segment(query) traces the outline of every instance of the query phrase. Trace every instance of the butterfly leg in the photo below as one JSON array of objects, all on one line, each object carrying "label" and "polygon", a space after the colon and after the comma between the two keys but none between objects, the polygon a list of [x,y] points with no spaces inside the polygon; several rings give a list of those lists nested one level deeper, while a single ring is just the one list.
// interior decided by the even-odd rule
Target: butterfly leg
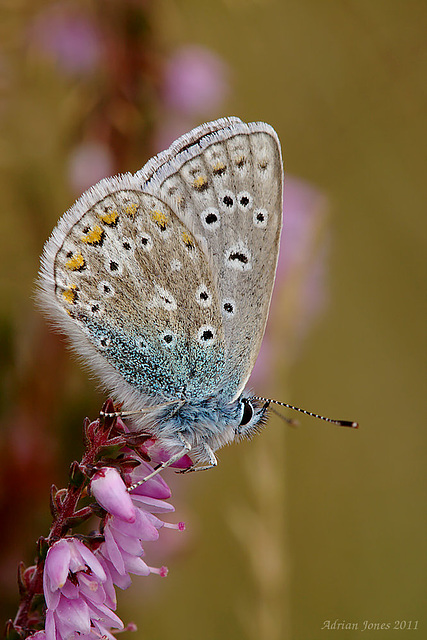
[{"label": "butterfly leg", "polygon": [[178,473],[187,473],[191,472],[207,470],[217,466],[218,461],[211,447],[206,443],[202,446],[209,460],[209,464],[201,466],[192,466],[186,469],[179,470]]},{"label": "butterfly leg", "polygon": [[129,492],[146,482],[155,476],[159,473],[164,469],[170,466],[176,462],[186,454],[191,451],[191,444],[180,434],[180,439],[183,444],[182,449],[172,456],[167,460],[158,464],[153,471],[141,480],[128,487],[128,492]]}]

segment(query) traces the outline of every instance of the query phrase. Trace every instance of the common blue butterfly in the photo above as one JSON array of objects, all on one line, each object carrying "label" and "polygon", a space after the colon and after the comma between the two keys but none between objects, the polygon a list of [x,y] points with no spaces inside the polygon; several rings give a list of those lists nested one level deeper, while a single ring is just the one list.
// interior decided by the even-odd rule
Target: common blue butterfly
[{"label": "common blue butterfly", "polygon": [[279,139],[271,126],[261,122],[246,124],[234,116],[201,125],[175,141],[170,148],[150,160],[139,172],[104,179],[84,193],[59,221],[44,249],[39,280],[41,305],[71,341],[72,346],[117,400],[133,413],[133,427],[151,433],[170,452],[172,462],[190,450],[192,459],[208,467],[216,464],[215,451],[225,444],[253,434],[264,420],[269,401],[247,394],[244,390],[262,342],[275,276],[282,223],[283,170]]}]

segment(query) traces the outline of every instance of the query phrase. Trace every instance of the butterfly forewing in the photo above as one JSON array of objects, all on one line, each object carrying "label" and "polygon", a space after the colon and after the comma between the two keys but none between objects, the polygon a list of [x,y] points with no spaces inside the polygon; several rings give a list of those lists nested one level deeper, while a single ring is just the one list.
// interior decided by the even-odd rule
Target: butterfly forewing
[{"label": "butterfly forewing", "polygon": [[187,225],[205,250],[217,284],[225,341],[226,363],[222,391],[231,398],[235,397],[245,385],[259,350],[266,322],[276,268],[282,217],[282,166],[280,148],[276,135],[269,125],[258,123],[247,125],[234,119],[212,133],[198,130],[185,136],[185,147],[166,163],[152,164],[143,189],[158,193]]}]

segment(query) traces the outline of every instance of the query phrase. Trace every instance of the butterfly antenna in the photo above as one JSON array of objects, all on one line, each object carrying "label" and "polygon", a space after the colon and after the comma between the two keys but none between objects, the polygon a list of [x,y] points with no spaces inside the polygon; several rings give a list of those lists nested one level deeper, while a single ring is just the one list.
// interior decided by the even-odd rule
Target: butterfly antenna
[{"label": "butterfly antenna", "polygon": [[267,402],[273,403],[282,407],[297,411],[306,415],[311,416],[336,425],[345,427],[356,428],[360,425],[356,422],[344,420],[337,420],[326,417],[320,415],[292,405],[290,404],[274,400],[258,396],[254,396],[254,399],[262,401]]},{"label": "butterfly antenna", "polygon": [[270,406],[270,411],[271,411],[285,422],[291,426],[295,427],[299,426],[299,422],[297,420],[291,419],[285,416],[277,410],[274,407]]}]

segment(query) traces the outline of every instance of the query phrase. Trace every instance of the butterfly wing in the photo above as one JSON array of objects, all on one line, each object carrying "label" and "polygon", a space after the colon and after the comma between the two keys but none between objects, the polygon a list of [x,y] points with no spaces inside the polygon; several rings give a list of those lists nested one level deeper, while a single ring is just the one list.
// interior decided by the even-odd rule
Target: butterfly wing
[{"label": "butterfly wing", "polygon": [[198,398],[215,393],[224,377],[225,358],[224,337],[215,281],[203,250],[188,228],[166,204],[153,195],[136,191],[132,175],[104,180],[83,195],[59,222],[44,250],[40,276],[41,304],[70,338],[73,346],[90,368],[96,372],[107,387],[130,406],[153,405],[181,397]]},{"label": "butterfly wing", "polygon": [[274,129],[263,123],[245,124],[235,117],[205,124],[179,139],[166,151],[149,161],[139,173],[104,180],[84,194],[59,222],[45,248],[40,276],[41,304],[70,338],[75,349],[117,397],[135,407],[185,397],[199,400],[221,392],[225,400],[237,396],[245,385],[256,358],[264,331],[274,279],[281,225],[282,199],[282,168],[279,144]]},{"label": "butterfly wing", "polygon": [[270,126],[264,123],[245,124],[235,117],[202,125],[178,140],[169,149],[150,161],[135,177],[142,191],[158,195],[172,209],[191,231],[206,252],[218,291],[225,343],[225,375],[222,385],[230,399],[239,395],[246,383],[257,357],[264,332],[275,277],[282,221],[283,172],[280,145],[276,134]]}]

